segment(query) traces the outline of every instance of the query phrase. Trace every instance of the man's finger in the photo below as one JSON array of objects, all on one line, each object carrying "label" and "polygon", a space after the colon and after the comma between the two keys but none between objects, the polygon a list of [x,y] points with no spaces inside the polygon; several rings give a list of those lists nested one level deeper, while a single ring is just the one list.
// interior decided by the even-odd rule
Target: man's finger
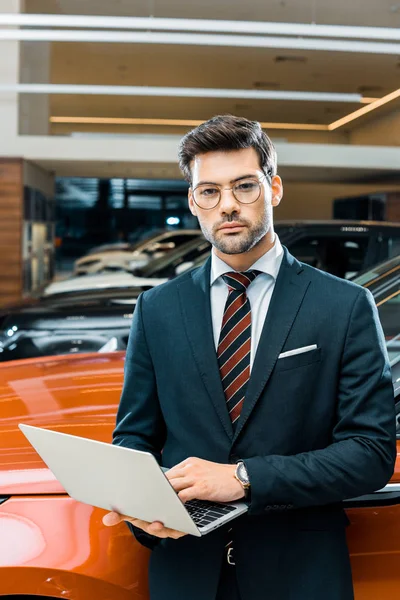
[{"label": "man's finger", "polygon": [[168,470],[165,474],[168,480],[172,478],[183,477],[186,475],[184,468],[183,470],[179,465],[177,466],[172,468]]},{"label": "man's finger", "polygon": [[178,495],[181,501],[184,503],[190,500],[197,499],[202,499],[198,491],[197,493],[195,487],[188,487],[178,492]]},{"label": "man's finger", "polygon": [[104,516],[102,520],[104,525],[107,526],[113,526],[118,524],[123,520],[123,516],[118,513],[114,511],[108,513]]},{"label": "man's finger", "polygon": [[148,527],[146,528],[147,532],[153,535],[157,535],[165,533],[166,528],[164,526],[161,522],[155,522],[148,524]]},{"label": "man's finger", "polygon": [[180,477],[176,478],[175,477],[169,480],[169,481],[172,486],[176,492],[178,492],[182,490],[190,487],[193,485],[193,481],[187,478]]}]

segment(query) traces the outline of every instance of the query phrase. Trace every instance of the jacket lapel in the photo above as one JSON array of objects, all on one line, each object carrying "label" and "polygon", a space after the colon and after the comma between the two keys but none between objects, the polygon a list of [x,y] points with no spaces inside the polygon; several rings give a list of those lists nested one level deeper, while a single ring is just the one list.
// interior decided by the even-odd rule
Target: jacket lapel
[{"label": "jacket lapel", "polygon": [[246,423],[271,375],[273,369],[296,317],[310,282],[304,274],[302,265],[284,248],[285,252],[275,286],[255,357],[243,407],[234,436],[235,441]]},{"label": "jacket lapel", "polygon": [[210,280],[211,258],[203,266],[194,272],[190,278],[188,277],[178,284],[178,291],[183,321],[196,364],[211,400],[225,430],[231,441],[233,437],[233,429],[227,408],[218,365],[214,342],[211,313],[210,290]]}]

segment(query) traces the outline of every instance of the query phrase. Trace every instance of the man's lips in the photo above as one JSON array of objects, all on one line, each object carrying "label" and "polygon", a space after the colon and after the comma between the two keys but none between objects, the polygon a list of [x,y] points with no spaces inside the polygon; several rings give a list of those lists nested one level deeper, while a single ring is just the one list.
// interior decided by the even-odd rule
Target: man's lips
[{"label": "man's lips", "polygon": [[226,223],[222,225],[219,229],[220,230],[233,230],[231,231],[238,230],[244,228],[244,225],[240,223],[230,222],[232,223]]}]

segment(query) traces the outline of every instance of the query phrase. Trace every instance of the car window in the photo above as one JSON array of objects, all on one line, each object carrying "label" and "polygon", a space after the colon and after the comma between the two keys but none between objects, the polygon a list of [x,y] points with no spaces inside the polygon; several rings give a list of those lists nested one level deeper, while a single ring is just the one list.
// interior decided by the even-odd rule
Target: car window
[{"label": "car window", "polygon": [[310,235],[292,243],[287,243],[290,252],[300,261],[322,270],[343,278],[351,278],[362,269],[368,245],[368,238],[342,238],[335,236],[312,236]]},{"label": "car window", "polygon": [[373,294],[378,287],[382,287],[383,284],[391,281],[398,277],[400,273],[400,255],[398,255],[391,259],[374,266],[373,268],[359,274],[353,281],[358,284],[368,288]]},{"label": "car window", "polygon": [[396,237],[389,237],[388,240],[388,254],[389,258],[395,257],[399,255],[400,253],[400,238]]},{"label": "car window", "polygon": [[2,340],[0,343],[0,362],[47,356],[66,354],[104,351],[104,348],[108,343],[110,350],[121,350],[125,349],[126,345],[121,338],[115,337],[112,332],[81,332],[77,331],[73,332],[35,331],[21,331],[11,340]]},{"label": "car window", "polygon": [[[392,353],[397,353],[400,348],[396,339],[399,331],[400,301],[400,278],[396,278],[398,279],[392,283],[392,285],[387,287],[384,294],[379,295],[379,297],[375,297],[375,301],[377,305],[379,316],[385,336],[388,348]],[[395,340],[392,344],[390,344],[391,340]]]}]

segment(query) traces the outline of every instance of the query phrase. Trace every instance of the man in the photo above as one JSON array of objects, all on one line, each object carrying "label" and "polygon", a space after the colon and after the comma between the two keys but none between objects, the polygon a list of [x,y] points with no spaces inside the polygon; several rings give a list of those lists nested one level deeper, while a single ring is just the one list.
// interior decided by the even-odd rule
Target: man
[{"label": "man", "polygon": [[107,526],[128,520],[138,540],[152,549],[149,570],[151,600],[351,600],[353,593],[345,530],[348,522],[340,502],[382,488],[392,475],[395,457],[395,425],[393,391],[384,340],[371,294],[360,287],[297,262],[281,244],[273,229],[273,210],[283,197],[282,181],[276,173],[276,156],[273,145],[258,123],[231,116],[214,117],[186,135],[180,145],[180,166],[189,183],[189,207],[213,247],[211,259],[202,267],[143,294],[137,303],[126,359],[125,380],[113,443],[151,452],[163,466],[170,467],[167,477],[183,502],[194,498],[225,502],[245,498],[249,505],[249,513],[200,538],[167,529],[160,523],[151,524],[110,513],[103,518]]}]

